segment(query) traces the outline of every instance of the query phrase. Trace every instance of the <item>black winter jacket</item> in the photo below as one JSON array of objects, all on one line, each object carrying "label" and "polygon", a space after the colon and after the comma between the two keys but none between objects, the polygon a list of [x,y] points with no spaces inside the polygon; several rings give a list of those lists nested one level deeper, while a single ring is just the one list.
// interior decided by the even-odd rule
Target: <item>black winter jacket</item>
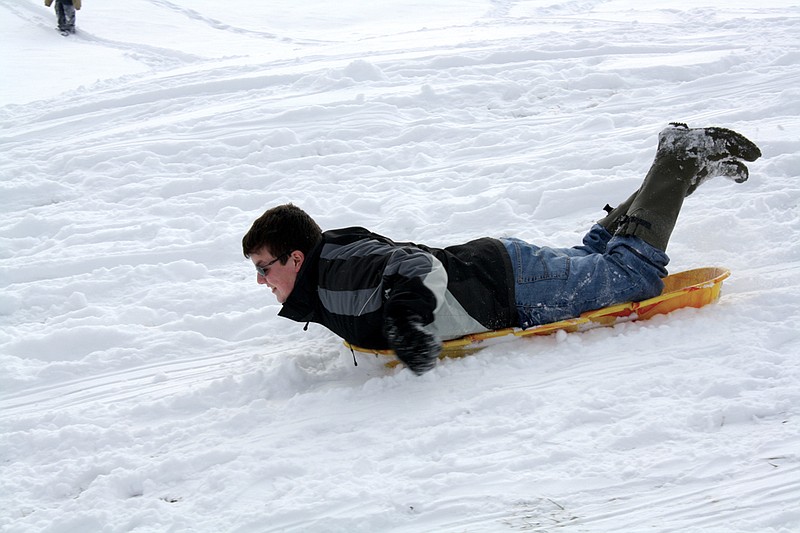
[{"label": "black winter jacket", "polygon": [[279,315],[300,322],[320,323],[352,344],[371,349],[389,349],[384,329],[385,317],[416,314],[421,317],[427,329],[443,340],[494,329],[518,326],[518,317],[514,302],[514,283],[510,259],[503,244],[497,239],[483,238],[460,245],[439,249],[411,243],[398,243],[362,228],[355,227],[324,232],[322,241],[306,257],[295,284]]}]

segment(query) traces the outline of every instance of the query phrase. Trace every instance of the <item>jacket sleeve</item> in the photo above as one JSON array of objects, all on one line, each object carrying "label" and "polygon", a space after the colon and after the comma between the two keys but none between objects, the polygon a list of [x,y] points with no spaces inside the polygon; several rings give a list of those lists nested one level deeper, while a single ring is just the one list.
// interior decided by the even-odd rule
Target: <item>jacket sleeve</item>
[{"label": "jacket sleeve", "polygon": [[383,275],[384,295],[385,299],[384,310],[385,317],[402,318],[411,315],[418,315],[421,319],[424,326],[434,321],[434,312],[443,300],[447,287],[447,275],[441,262],[428,252],[414,247],[398,247],[393,250],[386,264]]},{"label": "jacket sleeve", "polygon": [[325,232],[314,277],[316,281],[314,292],[320,304],[316,320],[351,343],[370,348],[385,348],[387,341],[387,319],[395,319],[395,323],[406,323],[412,318],[423,327],[433,323],[437,308],[446,298],[447,275],[440,260],[426,250],[409,243],[397,243],[361,228],[346,228]]}]

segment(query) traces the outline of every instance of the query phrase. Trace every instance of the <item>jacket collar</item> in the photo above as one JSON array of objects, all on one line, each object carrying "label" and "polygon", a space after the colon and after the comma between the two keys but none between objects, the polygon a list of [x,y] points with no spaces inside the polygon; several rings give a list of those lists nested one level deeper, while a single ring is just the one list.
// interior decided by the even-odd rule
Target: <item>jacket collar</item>
[{"label": "jacket collar", "polygon": [[314,320],[318,306],[318,273],[319,257],[322,246],[321,241],[305,256],[305,260],[298,274],[292,291],[277,315],[299,322],[310,322]]}]

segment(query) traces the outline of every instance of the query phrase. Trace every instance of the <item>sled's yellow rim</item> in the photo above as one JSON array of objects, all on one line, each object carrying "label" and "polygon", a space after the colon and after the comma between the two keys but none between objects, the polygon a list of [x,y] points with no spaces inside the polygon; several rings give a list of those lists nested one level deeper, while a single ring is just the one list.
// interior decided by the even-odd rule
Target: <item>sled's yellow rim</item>
[{"label": "sled's yellow rim", "polygon": [[[637,302],[628,302],[584,313],[579,317],[541,325],[526,329],[508,328],[473,334],[443,342],[442,357],[459,356],[479,348],[481,343],[488,340],[512,335],[517,337],[550,335],[559,331],[571,332],[601,326],[609,326],[621,320],[644,320],[659,314],[666,314],[681,308],[691,307],[700,308],[719,299],[723,280],[730,276],[730,271],[722,267],[704,267],[676,273],[664,278],[664,289],[660,295],[649,299]],[[344,345],[351,350],[372,354],[394,356],[393,350],[378,350],[363,348],[344,341]]]}]

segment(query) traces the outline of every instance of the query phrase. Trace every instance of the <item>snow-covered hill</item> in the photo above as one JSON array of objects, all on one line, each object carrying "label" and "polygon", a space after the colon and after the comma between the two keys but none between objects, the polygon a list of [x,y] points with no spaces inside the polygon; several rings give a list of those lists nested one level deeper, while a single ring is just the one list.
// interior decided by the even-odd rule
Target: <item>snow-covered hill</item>
[{"label": "snow-covered hill", "polygon": [[[0,532],[14,532],[602,532],[800,532],[800,4],[786,1],[677,2],[495,0],[282,2],[132,0],[127,2],[83,2],[74,37],[58,35],[53,11],[33,0],[1,0],[0,96]],[[325,229],[358,224],[395,238],[442,246],[477,237],[513,235],[543,244],[571,247],[601,212],[637,187],[651,160],[660,128],[675,121],[735,128],[757,142],[764,152],[744,185],[712,180],[688,200],[669,248],[672,271],[718,264],[732,269],[719,304],[613,328],[500,344],[461,360],[447,360],[421,379],[371,356],[353,357],[330,332],[276,318],[279,307],[241,254],[240,239],[254,218],[277,203],[292,202],[310,212]]]}]

